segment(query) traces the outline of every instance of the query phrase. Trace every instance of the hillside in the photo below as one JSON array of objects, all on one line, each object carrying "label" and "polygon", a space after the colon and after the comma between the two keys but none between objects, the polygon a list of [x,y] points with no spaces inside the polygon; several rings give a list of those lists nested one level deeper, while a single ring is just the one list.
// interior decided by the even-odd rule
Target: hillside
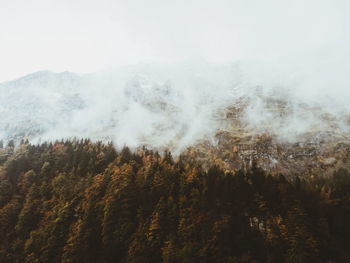
[{"label": "hillside", "polygon": [[[348,223],[350,219],[350,175],[347,169],[336,167],[333,174],[326,176],[321,172],[312,177],[305,177],[303,173],[290,179],[282,175],[272,176],[254,164],[242,170],[232,171],[192,159],[185,155],[173,159],[170,152],[160,153],[143,148],[133,154],[127,147],[117,152],[112,144],[93,143],[87,139],[34,145],[24,143],[17,148],[9,147],[0,149],[0,232],[2,237],[0,243],[0,262],[199,262],[349,262],[350,227]],[[240,167],[242,160],[238,159],[231,164]]]},{"label": "hillside", "polygon": [[342,167],[349,169],[350,121],[349,109],[341,105],[320,100],[315,102],[309,98],[306,101],[292,93],[287,87],[270,88],[244,83],[242,77],[244,65],[238,64],[219,67],[206,64],[201,65],[164,67],[146,64],[132,67],[121,68],[116,71],[79,75],[69,72],[55,73],[47,71],[34,73],[13,81],[0,84],[0,139],[7,143],[12,139],[17,145],[22,139],[35,143],[76,138],[89,138],[93,140],[112,141],[118,147],[128,146],[135,150],[144,146],[156,150],[170,150],[176,155],[182,154],[206,163],[214,162],[225,170],[235,171],[246,168],[254,159],[260,167],[272,174],[282,173],[287,176],[307,173],[311,176],[320,173],[330,175],[336,170]]}]

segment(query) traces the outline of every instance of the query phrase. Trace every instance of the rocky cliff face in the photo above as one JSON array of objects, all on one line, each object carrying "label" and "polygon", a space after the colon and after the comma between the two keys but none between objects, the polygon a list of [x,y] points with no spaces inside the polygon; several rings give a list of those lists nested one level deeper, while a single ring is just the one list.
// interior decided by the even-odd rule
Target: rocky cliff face
[{"label": "rocky cliff face", "polygon": [[[273,129],[259,132],[251,128],[244,120],[244,111],[248,104],[243,102],[239,107],[231,107],[226,110],[226,115],[221,119],[225,128],[217,130],[215,138],[217,143],[214,145],[209,142],[204,140],[195,146],[189,148],[185,156],[197,159],[207,164],[209,160],[213,161],[222,168],[229,170],[247,169],[255,163],[260,167],[272,174],[283,174],[287,176],[299,175],[302,174],[312,176],[317,176],[318,174],[329,175],[341,167],[350,168],[350,134],[336,127],[336,124],[333,118],[325,119],[321,128],[301,133],[296,137],[284,138],[275,133]],[[287,102],[281,102],[272,101],[268,108],[281,118],[290,113],[286,108]],[[319,115],[320,111],[312,113]],[[311,111],[316,111],[316,109],[308,109]],[[276,123],[282,120],[276,119]]]}]

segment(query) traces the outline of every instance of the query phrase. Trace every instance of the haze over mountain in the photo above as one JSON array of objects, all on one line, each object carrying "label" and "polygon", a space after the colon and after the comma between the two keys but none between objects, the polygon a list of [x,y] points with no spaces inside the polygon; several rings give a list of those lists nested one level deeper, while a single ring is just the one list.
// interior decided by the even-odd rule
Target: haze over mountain
[{"label": "haze over mountain", "polygon": [[[299,81],[300,73],[294,72],[299,77],[291,79],[281,70],[271,70],[244,62],[221,66],[198,61],[197,62],[176,64],[142,64],[89,74],[76,74],[68,72],[56,73],[48,71],[37,72],[13,81],[2,83],[0,87],[0,123],[2,128],[0,138],[6,140],[27,138],[34,142],[76,137],[85,137],[96,139],[113,140],[116,145],[164,147],[177,151],[194,144],[201,140],[208,139],[215,143],[214,136],[218,130],[224,130],[236,125],[244,128],[253,134],[269,133],[277,136],[279,140],[290,141],[302,140],[305,134],[324,134],[329,133],[347,136],[349,129],[349,107],[341,101],[348,95],[342,92],[343,86],[330,87],[318,93],[318,87],[311,85],[316,75],[305,76],[303,81]],[[235,120],[227,118],[227,113],[234,108],[239,112]],[[311,83],[309,89],[303,90],[306,84]],[[327,78],[335,77],[330,73]],[[331,89],[336,92],[330,94]]]},{"label": "haze over mountain", "polygon": [[[203,139],[215,140],[215,133],[232,125],[232,121],[223,121],[230,107],[240,108],[239,119],[243,126],[253,134],[268,133],[277,135],[280,140],[297,141],[307,133],[336,133],[346,137],[349,127],[349,114],[350,82],[348,71],[350,65],[349,38],[347,33],[350,23],[347,12],[350,3],[342,0],[279,1],[275,0],[249,2],[240,0],[199,1],[195,0],[168,3],[158,0],[152,0],[145,3],[139,0],[127,1],[58,1],[31,0],[24,3],[17,1],[5,1],[0,11],[0,80],[5,81],[0,86],[0,138],[7,140],[28,137],[34,142],[74,137],[84,137],[113,140],[117,145],[165,147],[178,151]],[[27,74],[20,79],[8,81]]]}]

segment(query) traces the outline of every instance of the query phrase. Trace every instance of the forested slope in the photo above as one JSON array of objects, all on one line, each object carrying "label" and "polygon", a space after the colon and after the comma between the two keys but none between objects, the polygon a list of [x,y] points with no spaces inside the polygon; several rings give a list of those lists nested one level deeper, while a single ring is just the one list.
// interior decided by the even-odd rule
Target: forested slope
[{"label": "forested slope", "polygon": [[111,144],[93,143],[88,140],[80,140],[38,145],[23,144],[15,149],[10,147],[0,149],[0,262],[199,262],[350,262],[350,175],[346,169],[338,169],[331,178],[320,174],[307,180],[302,176],[287,180],[283,175],[270,176],[253,164],[249,170],[232,173],[213,166],[204,170],[200,163],[180,156],[174,160],[169,152],[159,154],[145,149],[132,153],[127,147],[118,152]]}]

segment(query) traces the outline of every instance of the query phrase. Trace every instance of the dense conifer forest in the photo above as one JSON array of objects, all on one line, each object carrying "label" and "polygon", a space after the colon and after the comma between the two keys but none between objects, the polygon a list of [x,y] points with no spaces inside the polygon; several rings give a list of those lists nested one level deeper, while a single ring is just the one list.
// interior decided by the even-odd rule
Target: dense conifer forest
[{"label": "dense conifer forest", "polygon": [[133,152],[126,148],[117,151],[112,144],[94,143],[88,140],[74,140],[34,145],[24,142],[16,148],[10,143],[8,147],[0,146],[0,262],[53,262],[75,263],[86,262],[121,262],[146,263],[167,262],[210,263],[214,262],[231,263],[265,262],[310,263],[350,262],[350,173],[345,169],[338,169],[331,177],[320,174],[313,177],[298,176],[293,178],[268,174],[254,164],[248,169],[233,173],[214,165],[206,169],[197,161],[181,156],[173,158],[170,152],[159,153],[145,149]]}]

